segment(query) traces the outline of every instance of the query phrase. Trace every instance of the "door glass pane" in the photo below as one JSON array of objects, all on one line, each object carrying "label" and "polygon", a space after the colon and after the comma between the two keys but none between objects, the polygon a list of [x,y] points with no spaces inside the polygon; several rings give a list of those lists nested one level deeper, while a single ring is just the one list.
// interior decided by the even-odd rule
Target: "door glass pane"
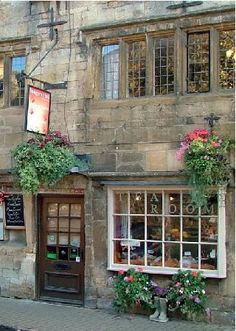
[{"label": "door glass pane", "polygon": [[56,231],[57,227],[57,218],[48,218],[48,229],[52,231]]},{"label": "door glass pane", "polygon": [[79,255],[78,250],[77,248],[70,248],[69,259],[71,261],[76,261],[76,257],[80,256]]},{"label": "door glass pane", "polygon": [[70,216],[79,217],[81,216],[81,204],[71,204]]},{"label": "door glass pane", "polygon": [[59,216],[69,216],[69,205],[67,204],[60,204],[59,207]]},{"label": "door glass pane", "polygon": [[59,244],[62,245],[68,245],[68,234],[66,233],[62,233],[64,234],[60,233],[59,236]]},{"label": "door glass pane", "polygon": [[49,203],[48,206],[48,216],[54,217],[57,216],[57,212],[58,204],[56,203]]},{"label": "door glass pane", "polygon": [[68,247],[59,247],[59,259],[62,260],[68,260]]},{"label": "door glass pane", "polygon": [[71,246],[80,247],[80,235],[78,234],[71,234],[70,238],[70,242]]},{"label": "door glass pane", "polygon": [[80,221],[81,223],[80,219],[73,219],[73,218],[69,221],[71,222],[70,227],[70,231],[73,232],[80,232],[80,228],[81,224]]},{"label": "door glass pane", "polygon": [[56,247],[48,246],[47,247],[47,254],[46,252],[47,256],[46,255],[47,259],[54,260],[58,259],[57,258],[57,252]]},{"label": "door glass pane", "polygon": [[65,231],[69,232],[69,219],[67,218],[62,218],[60,219],[59,220],[59,231]]},{"label": "door glass pane", "polygon": [[47,236],[47,244],[49,245],[53,245],[57,243],[57,237],[56,233],[49,233]]}]

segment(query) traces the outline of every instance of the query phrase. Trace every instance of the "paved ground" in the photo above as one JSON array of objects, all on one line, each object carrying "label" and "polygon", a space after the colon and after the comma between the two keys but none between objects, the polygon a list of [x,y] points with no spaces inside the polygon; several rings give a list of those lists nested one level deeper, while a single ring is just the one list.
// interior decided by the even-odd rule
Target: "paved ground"
[{"label": "paved ground", "polygon": [[[48,331],[131,331],[216,331],[233,331],[235,328],[228,326],[222,326],[204,323],[196,323],[185,321],[175,320],[171,320],[166,323],[161,323],[149,321],[148,316],[132,315],[117,315],[113,312],[104,310],[97,310],[72,306],[56,304],[52,304],[27,300],[0,298],[0,331],[15,330]],[[5,330],[3,326],[6,326]],[[11,330],[10,327],[14,328]]]}]

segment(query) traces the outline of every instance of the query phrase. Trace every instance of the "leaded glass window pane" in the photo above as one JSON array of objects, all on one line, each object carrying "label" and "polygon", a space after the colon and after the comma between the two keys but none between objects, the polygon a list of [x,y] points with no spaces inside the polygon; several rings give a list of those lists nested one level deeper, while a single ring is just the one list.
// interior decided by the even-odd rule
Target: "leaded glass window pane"
[{"label": "leaded glass window pane", "polygon": [[146,49],[145,42],[143,41],[139,41],[137,42],[133,42],[128,44],[128,92],[130,97],[138,97],[145,96],[146,73]]},{"label": "leaded glass window pane", "polygon": [[174,92],[174,41],[173,37],[161,37],[155,39],[154,44],[155,44],[154,48],[155,54],[155,95],[161,95],[170,94]]},{"label": "leaded glass window pane", "polygon": [[3,83],[4,71],[4,62],[3,57],[0,57],[0,107],[3,106],[3,102],[4,98],[3,99],[4,87]]},{"label": "leaded glass window pane", "polygon": [[13,106],[22,105],[24,104],[24,100],[25,80],[23,74],[25,70],[25,57],[23,56],[20,56],[12,58],[11,75],[11,81],[10,79],[11,87],[11,105]]},{"label": "leaded glass window pane", "polygon": [[187,93],[204,92],[208,92],[210,88],[210,72],[209,70],[210,66],[209,53],[210,49],[209,42],[209,32],[201,32],[199,33],[192,33],[188,34],[187,49],[187,58],[188,62],[187,66],[188,70],[187,79]]},{"label": "leaded glass window pane", "polygon": [[236,57],[235,52],[235,32],[234,30],[230,30],[228,31],[220,31],[219,36],[219,66],[220,64],[219,73],[219,84],[221,88],[226,89],[230,89],[234,88],[235,84],[235,61]]},{"label": "leaded glass window pane", "polygon": [[118,99],[119,93],[119,45],[107,45],[102,48],[102,78],[101,89],[102,87],[101,94],[103,99]]}]

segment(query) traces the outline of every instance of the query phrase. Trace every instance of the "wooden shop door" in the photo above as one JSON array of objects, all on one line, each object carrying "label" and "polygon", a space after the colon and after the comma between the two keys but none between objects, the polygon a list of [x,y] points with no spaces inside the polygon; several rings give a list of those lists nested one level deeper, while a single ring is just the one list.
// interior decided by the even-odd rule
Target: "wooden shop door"
[{"label": "wooden shop door", "polygon": [[64,302],[82,304],[84,291],[84,202],[83,197],[67,196],[45,196],[40,198],[40,208],[39,255],[39,297],[42,299]]}]

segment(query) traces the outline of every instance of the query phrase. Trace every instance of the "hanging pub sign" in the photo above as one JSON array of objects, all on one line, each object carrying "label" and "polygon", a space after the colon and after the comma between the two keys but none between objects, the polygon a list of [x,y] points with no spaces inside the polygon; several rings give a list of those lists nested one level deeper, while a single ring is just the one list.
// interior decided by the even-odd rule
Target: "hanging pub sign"
[{"label": "hanging pub sign", "polygon": [[24,210],[23,197],[22,195],[14,194],[10,194],[5,200],[5,218],[6,228],[21,228],[25,226],[24,221]]},{"label": "hanging pub sign", "polygon": [[49,127],[49,117],[51,102],[51,93],[47,91],[37,88],[33,86],[29,86],[28,89],[27,103],[26,114],[26,123],[25,127],[26,131],[43,134],[47,134]]}]

